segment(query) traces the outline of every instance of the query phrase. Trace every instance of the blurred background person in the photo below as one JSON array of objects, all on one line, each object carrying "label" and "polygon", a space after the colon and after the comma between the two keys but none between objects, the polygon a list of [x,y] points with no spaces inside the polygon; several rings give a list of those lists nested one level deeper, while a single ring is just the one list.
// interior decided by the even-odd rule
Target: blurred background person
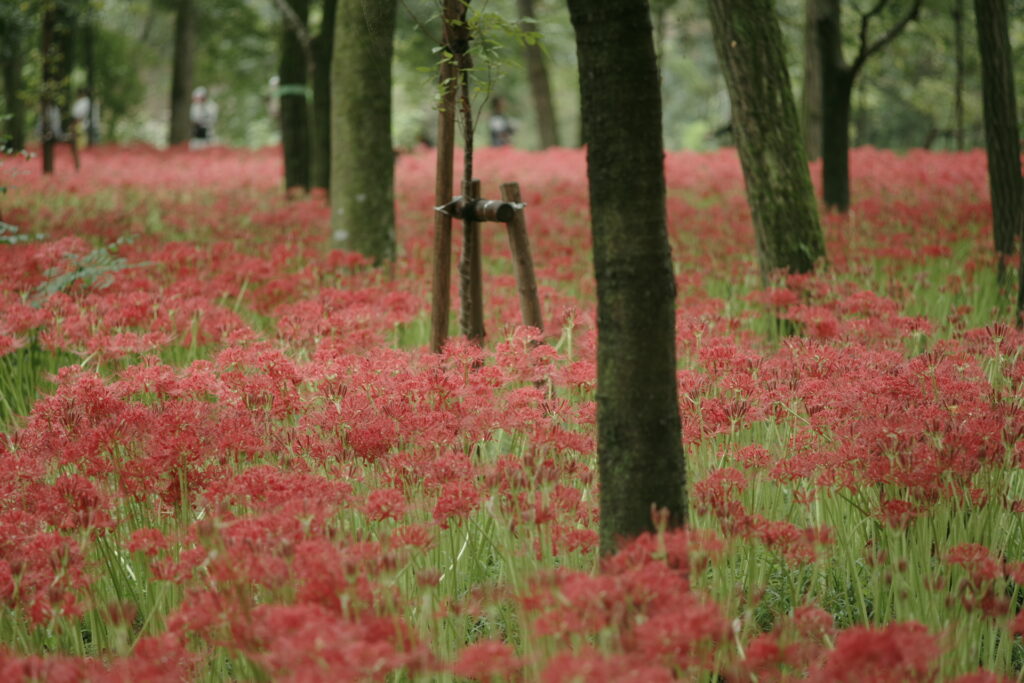
[{"label": "blurred background person", "polygon": [[189,148],[196,149],[204,148],[212,144],[215,138],[215,127],[219,113],[217,104],[213,101],[205,87],[199,86],[193,90],[190,111],[190,118],[192,126],[192,135]]}]

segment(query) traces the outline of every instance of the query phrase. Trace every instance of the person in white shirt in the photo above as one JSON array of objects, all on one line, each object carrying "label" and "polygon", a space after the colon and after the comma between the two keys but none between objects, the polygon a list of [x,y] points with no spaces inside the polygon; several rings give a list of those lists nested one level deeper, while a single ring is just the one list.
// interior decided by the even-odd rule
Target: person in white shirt
[{"label": "person in white shirt", "polygon": [[97,137],[99,116],[99,107],[92,99],[89,93],[85,88],[80,88],[71,108],[72,127],[76,145],[81,147],[86,140],[90,144],[94,143]]},{"label": "person in white shirt", "polygon": [[488,123],[491,136],[491,145],[496,147],[509,145],[515,130],[510,119],[504,114],[504,99],[500,96],[495,96],[492,102],[492,113]]},{"label": "person in white shirt", "polygon": [[213,143],[215,137],[214,130],[218,116],[218,106],[209,96],[207,89],[200,85],[192,92],[192,102],[190,108],[190,117],[192,125],[192,137],[190,141],[190,148],[196,149],[206,147]]}]

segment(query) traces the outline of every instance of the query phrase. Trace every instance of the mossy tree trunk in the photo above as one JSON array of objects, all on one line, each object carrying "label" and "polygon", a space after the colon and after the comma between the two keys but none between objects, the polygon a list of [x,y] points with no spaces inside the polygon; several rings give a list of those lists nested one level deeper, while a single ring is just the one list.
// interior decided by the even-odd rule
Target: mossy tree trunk
[{"label": "mossy tree trunk", "polygon": [[316,62],[313,91],[313,104],[315,111],[315,127],[312,145],[315,152],[312,156],[311,165],[311,183],[313,187],[328,189],[329,185],[331,161],[330,148],[331,109],[330,105],[331,67],[337,0],[324,0],[320,32],[313,41],[313,51]]},{"label": "mossy tree trunk", "polygon": [[178,0],[176,13],[171,98],[171,114],[169,136],[169,144],[174,145],[188,141],[191,137],[191,128],[190,109],[197,35],[195,0]]},{"label": "mossy tree trunk", "polygon": [[732,119],[757,238],[759,261],[763,278],[779,269],[791,272],[809,272],[825,257],[824,242],[785,60],[783,40],[771,0],[709,0],[709,7],[716,49],[729,91],[732,108]]},{"label": "mossy tree trunk", "polygon": [[981,57],[984,121],[993,221],[994,245],[1000,260],[1000,279],[1004,279],[1005,261],[1015,253],[1015,245],[1020,229],[1022,190],[1019,137],[1014,82],[1012,54],[1008,33],[1008,16],[1006,0],[974,0],[979,49]]},{"label": "mossy tree trunk", "polygon": [[396,248],[394,221],[394,158],[391,134],[391,68],[397,0],[380,0],[370,3],[359,0],[338,0],[335,21],[334,47],[331,71],[331,106],[332,112],[331,145],[332,154],[331,183],[332,230],[334,243],[340,247],[360,252],[378,263],[394,260]]},{"label": "mossy tree trunk", "polygon": [[[558,129],[548,72],[540,45],[533,43],[524,46],[524,53],[527,69],[527,73],[535,109],[541,147],[546,148],[559,145]],[[520,19],[536,19],[534,0],[517,0]],[[539,24],[523,22],[525,30],[535,31],[539,28]]]},{"label": "mossy tree trunk", "polygon": [[[285,189],[295,188],[310,189],[311,147],[308,107],[312,105],[308,100],[307,89],[310,85],[307,80],[307,65],[305,52],[294,27],[290,26],[288,20],[283,20],[281,31],[281,57],[279,70],[281,98],[280,119],[285,171]],[[309,6],[308,0],[287,0],[294,14],[294,18],[305,28],[307,22]]]},{"label": "mossy tree trunk", "polygon": [[576,32],[584,135],[588,143],[587,157],[594,258],[598,300],[598,369],[597,392],[598,451],[600,486],[600,534],[602,555],[615,552],[620,540],[654,529],[652,506],[666,511],[670,527],[686,523],[685,461],[682,449],[676,381],[675,332],[675,282],[666,226],[660,88],[647,0],[569,0],[571,19]]}]

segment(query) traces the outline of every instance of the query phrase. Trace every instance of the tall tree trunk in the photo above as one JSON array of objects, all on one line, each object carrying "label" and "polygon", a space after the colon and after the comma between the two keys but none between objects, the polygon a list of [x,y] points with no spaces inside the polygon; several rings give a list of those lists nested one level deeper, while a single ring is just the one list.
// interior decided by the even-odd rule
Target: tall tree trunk
[{"label": "tall tree trunk", "polygon": [[964,133],[965,135],[963,98],[965,70],[964,43],[964,0],[956,0],[952,14],[954,25],[955,57],[955,82],[954,105],[954,137],[957,150],[964,150],[965,146]]},{"label": "tall tree trunk", "polygon": [[1005,267],[1004,261],[1014,254],[1022,195],[1021,167],[1012,55],[1008,34],[1008,16],[1006,0],[974,0],[979,49],[981,56],[985,133],[993,219],[993,228],[995,249],[1000,258],[1000,275],[1002,279]]},{"label": "tall tree trunk", "polygon": [[804,69],[803,73],[801,119],[803,130],[803,137],[808,161],[821,157],[823,135],[822,124],[822,61],[818,45],[817,0],[805,0],[804,51]]},{"label": "tall tree trunk", "polygon": [[824,258],[824,243],[786,65],[782,35],[775,14],[772,0],[708,0],[715,44],[730,95],[733,125],[745,178],[748,198],[755,227],[762,278],[779,269],[795,272],[811,272],[817,261]]},{"label": "tall tree trunk", "polygon": [[[547,69],[545,64],[543,51],[537,43],[524,45],[524,50],[528,77],[535,108],[541,147],[546,148],[559,145],[557,122]],[[535,18],[534,0],[517,0],[520,19]]]},{"label": "tall tree trunk", "polygon": [[330,103],[331,67],[337,0],[323,0],[323,14],[320,32],[314,40],[313,49],[316,61],[314,80],[313,104],[315,111],[315,128],[313,142],[314,152],[319,152],[313,154],[312,185],[319,188],[329,189],[331,161],[330,146],[331,109]]},{"label": "tall tree trunk", "polygon": [[331,182],[332,230],[335,244],[362,253],[379,263],[394,260],[396,248],[394,217],[394,158],[391,134],[391,69],[397,0],[379,0],[369,4],[360,0],[339,0],[336,12],[334,46],[331,74],[332,125],[331,132],[332,165]]},{"label": "tall tree trunk", "polygon": [[188,141],[191,137],[190,107],[193,84],[194,59],[196,48],[196,9],[193,0],[178,0],[176,14],[171,99],[171,114],[168,144],[175,145]]},{"label": "tall tree trunk", "polygon": [[823,192],[826,206],[844,212],[848,210],[850,202],[848,159],[850,114],[853,82],[853,73],[843,58],[839,0],[817,0],[816,13],[818,45],[822,74],[822,124]]},{"label": "tall tree trunk", "polygon": [[851,102],[854,80],[865,62],[901,34],[910,23],[916,19],[923,0],[910,0],[909,9],[874,41],[869,40],[871,20],[879,17],[889,0],[880,0],[860,16],[859,49],[854,59],[849,64],[844,60],[840,0],[817,0],[814,11],[818,32],[818,43],[822,72],[822,107],[823,125],[822,147],[824,197],[827,207],[846,212],[850,204],[850,186],[848,165],[849,133]]},{"label": "tall tree trunk", "polygon": [[[285,171],[285,187],[310,189],[311,153],[308,107],[312,105],[307,96],[307,63],[303,47],[293,27],[284,20],[281,35],[280,89],[281,95],[280,118]],[[307,0],[288,0],[298,22],[303,26],[307,24],[309,4]]]},{"label": "tall tree trunk", "polygon": [[850,143],[849,136],[853,79],[848,69],[832,69],[827,64],[824,70],[826,74],[823,85],[823,109],[826,113],[823,119],[822,154],[823,164],[823,185],[825,205],[842,212],[848,211],[850,204],[849,154]]},{"label": "tall tree trunk", "polygon": [[69,78],[71,70],[71,18],[66,7],[59,3],[51,2],[45,6],[41,29],[41,47],[43,58],[43,82],[41,92],[41,126],[43,146],[42,161],[44,174],[51,174],[54,169],[54,146],[64,134],[64,125],[69,103]]},{"label": "tall tree trunk", "polygon": [[683,525],[686,520],[685,462],[682,448],[676,382],[675,331],[675,282],[666,226],[660,87],[647,0],[569,0],[570,16],[576,32],[584,135],[588,143],[587,157],[594,258],[598,300],[598,370],[597,393],[598,452],[600,487],[600,537],[602,554],[614,553],[620,540],[653,530],[652,506],[666,511],[669,526]]},{"label": "tall tree trunk", "polygon": [[95,19],[90,16],[83,27],[84,51],[86,74],[86,88],[89,99],[89,109],[86,116],[85,127],[85,133],[88,146],[94,146],[98,140],[98,131],[94,114],[94,108],[97,104],[95,57]]},{"label": "tall tree trunk", "polygon": [[26,110],[24,101],[21,93],[23,85],[21,73],[22,69],[21,41],[16,28],[12,26],[3,26],[3,32],[9,41],[3,55],[3,67],[4,95],[7,111],[11,117],[6,121],[5,131],[10,143],[14,149],[19,150],[24,149],[26,133]]}]

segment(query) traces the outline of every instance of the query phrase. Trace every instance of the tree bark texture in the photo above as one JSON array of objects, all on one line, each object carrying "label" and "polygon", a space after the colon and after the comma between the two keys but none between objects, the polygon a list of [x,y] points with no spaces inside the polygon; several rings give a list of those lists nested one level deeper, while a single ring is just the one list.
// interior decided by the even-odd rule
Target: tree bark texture
[{"label": "tree bark texture", "polygon": [[313,49],[316,62],[313,91],[313,105],[315,109],[315,119],[316,125],[312,142],[314,148],[319,150],[319,154],[314,154],[311,172],[313,187],[329,189],[331,161],[330,148],[331,109],[330,105],[331,67],[337,0],[323,0],[323,15],[320,32],[313,42]]},{"label": "tree bark texture", "polygon": [[820,51],[818,47],[817,0],[805,0],[804,51],[804,63],[802,93],[802,110],[801,119],[804,141],[808,160],[820,159],[822,152],[822,68]]},{"label": "tree bark texture", "polygon": [[[307,68],[306,55],[293,27],[283,20],[281,32],[281,58],[279,72],[281,87],[280,119],[285,171],[285,189],[295,188],[310,189],[311,147],[308,106],[312,106],[307,96]],[[307,23],[309,4],[308,0],[287,0],[302,26]]]},{"label": "tree bark texture", "polygon": [[984,122],[992,209],[995,248],[1002,261],[1013,254],[1019,229],[1018,215],[1021,210],[1022,191],[1019,138],[1014,85],[1012,54],[1008,34],[1008,17],[1006,0],[974,0],[979,49],[981,57]]},{"label": "tree bark texture", "polygon": [[598,300],[598,371],[597,394],[598,450],[600,485],[600,539],[602,555],[616,551],[619,541],[653,529],[652,506],[667,511],[670,527],[686,522],[685,460],[682,450],[676,381],[675,334],[675,282],[666,226],[660,88],[647,0],[569,0],[570,17],[576,32],[584,135],[588,143],[587,157],[594,261]]},{"label": "tree bark texture", "polygon": [[188,141],[191,137],[190,105],[193,85],[194,60],[196,49],[196,8],[193,0],[178,0],[175,27],[174,50],[171,95],[171,115],[169,135],[169,144],[174,145]]},{"label": "tree bark texture", "polygon": [[715,45],[731,98],[732,119],[757,238],[759,261],[763,279],[778,269],[801,273],[813,270],[817,261],[824,258],[824,242],[785,60],[783,40],[771,0],[710,0],[709,5]]},{"label": "tree bark texture", "polygon": [[21,41],[15,26],[3,26],[3,33],[8,42],[6,46],[0,48],[3,52],[3,66],[4,94],[6,109],[10,116],[5,125],[6,136],[14,149],[19,150],[24,148],[26,136],[26,110],[25,103],[21,96],[23,85],[21,74],[22,68]]},{"label": "tree bark texture", "polygon": [[381,0],[369,3],[362,0],[339,0],[337,5],[331,79],[332,128],[331,133],[332,164],[331,177],[332,228],[335,243],[344,248],[357,251],[380,263],[394,259],[396,246],[393,198],[394,190],[394,159],[391,134],[391,68],[397,0]]},{"label": "tree bark texture", "polygon": [[[524,45],[524,52],[528,78],[535,109],[541,147],[546,148],[559,145],[557,122],[547,69],[543,51],[537,43]],[[520,19],[536,18],[534,0],[517,0]],[[528,30],[535,30],[539,25],[524,24]]]}]

